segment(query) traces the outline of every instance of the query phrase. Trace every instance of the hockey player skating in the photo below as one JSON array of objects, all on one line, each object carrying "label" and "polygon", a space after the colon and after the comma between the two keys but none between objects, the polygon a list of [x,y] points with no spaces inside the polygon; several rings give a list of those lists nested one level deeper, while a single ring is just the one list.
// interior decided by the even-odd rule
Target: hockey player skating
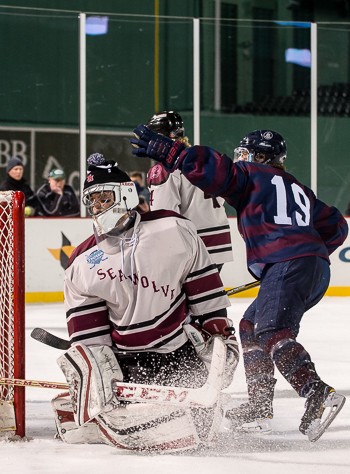
[{"label": "hockey player skating", "polygon": [[[197,388],[203,386],[212,372],[209,361],[220,358],[226,363],[225,379],[216,380],[220,388],[231,381],[238,359],[238,348],[231,322],[227,318],[227,307],[231,305],[224,291],[220,276],[194,226],[190,221],[171,211],[155,211],[140,215],[134,209],[139,202],[135,185],[114,161],[106,161],[102,155],[96,154],[89,158],[88,174],[84,184],[83,201],[93,219],[94,234],[74,250],[65,273],[64,295],[68,330],[72,346],[58,361],[70,387],[69,393],[59,395],[53,401],[58,434],[63,441],[72,443],[101,442],[126,449],[170,451],[194,448],[214,438],[221,420],[220,407],[217,399],[206,409],[193,402],[181,403],[189,396],[186,389],[169,391],[164,403],[159,403],[164,386]],[[133,400],[135,393],[144,403],[122,403],[114,396],[113,381],[150,385],[152,389],[129,385],[120,398]],[[189,311],[196,317],[199,330],[185,323]],[[219,340],[222,348],[220,357],[214,352]]]},{"label": "hockey player skating", "polygon": [[281,135],[271,130],[259,130],[246,134],[235,151],[235,163],[228,157],[208,147],[198,146],[187,148],[179,141],[174,142],[140,125],[134,131],[136,138],[131,139],[134,155],[143,157],[147,156],[163,163],[170,172],[178,168],[194,184],[210,195],[224,197],[227,202],[236,209],[238,227],[246,245],[248,269],[262,282],[258,296],[246,311],[240,323],[240,333],[249,399],[247,403],[229,411],[227,415],[235,425],[247,430],[271,431],[270,420],[274,414],[272,406],[275,384],[274,365],[302,398],[306,396],[305,411],[298,429],[312,441],[316,441],[323,433],[343,406],[346,399],[320,378],[308,352],[296,339],[303,314],[321,300],[328,286],[330,278],[329,257],[344,241],[348,232],[347,223],[339,211],[317,199],[311,190],[285,171],[284,164],[287,154],[286,142]]},{"label": "hockey player skating", "polygon": [[[224,198],[209,196],[189,181],[179,169],[171,173],[160,163],[156,163],[148,172],[147,176],[148,186],[150,190],[150,210],[167,209],[172,210],[188,218],[195,224],[198,234],[204,242],[213,260],[221,270],[223,264],[233,260],[230,228],[224,205]],[[185,134],[184,124],[180,115],[174,111],[164,111],[155,114],[148,120],[147,127],[153,131],[175,140],[179,140],[187,146],[191,146]]]}]

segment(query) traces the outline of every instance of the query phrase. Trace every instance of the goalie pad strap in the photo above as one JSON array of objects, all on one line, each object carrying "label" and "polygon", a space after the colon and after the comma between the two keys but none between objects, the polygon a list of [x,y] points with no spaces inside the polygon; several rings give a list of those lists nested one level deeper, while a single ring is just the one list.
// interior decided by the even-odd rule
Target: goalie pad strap
[{"label": "goalie pad strap", "polygon": [[75,423],[73,409],[71,399],[69,393],[65,392],[60,394],[54,398],[51,402],[54,414],[58,437],[63,441],[70,444],[93,443],[101,443],[100,434],[97,424],[93,421],[85,424],[83,426],[79,426]]}]

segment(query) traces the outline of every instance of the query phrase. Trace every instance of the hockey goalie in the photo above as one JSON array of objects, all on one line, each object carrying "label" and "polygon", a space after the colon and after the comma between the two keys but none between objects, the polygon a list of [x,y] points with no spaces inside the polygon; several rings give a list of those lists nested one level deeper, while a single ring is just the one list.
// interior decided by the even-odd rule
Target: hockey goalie
[{"label": "hockey goalie", "polygon": [[[93,220],[94,234],[74,250],[66,269],[64,289],[67,324],[71,348],[57,360],[68,382],[69,392],[61,394],[52,401],[59,438],[68,443],[92,443],[101,442],[124,449],[168,452],[194,448],[210,443],[216,436],[221,420],[221,390],[230,384],[239,358],[238,347],[231,321],[227,317],[227,309],[230,305],[217,268],[191,222],[174,212],[161,210],[140,214],[135,210],[139,201],[135,186],[127,174],[113,161],[108,161],[99,153],[88,158],[88,173],[84,184],[83,201]],[[115,385],[122,380],[128,388],[128,395],[118,393]],[[136,404],[135,393],[139,395]]]},{"label": "hockey goalie", "polygon": [[[112,350],[107,346],[98,346],[88,347],[81,344],[75,345],[59,358],[58,362],[69,384],[69,392],[60,394],[52,400],[58,434],[59,438],[68,443],[105,443],[119,448],[155,452],[164,451],[168,452],[195,448],[208,445],[216,439],[223,415],[221,389],[231,383],[238,359],[236,350],[229,355],[224,340],[219,336],[202,343],[197,356],[192,359],[193,379],[192,388],[157,385],[127,384],[123,385],[123,400],[118,400],[118,392],[115,387],[116,382],[123,380],[123,372]],[[187,329],[198,342],[202,337],[199,332],[191,327]],[[142,390],[138,398],[143,397],[145,401],[133,402],[134,394],[137,389]],[[171,357],[174,368],[177,364],[187,376],[192,371],[175,362]],[[208,367],[208,376],[203,385],[204,375],[202,364]],[[176,367],[170,371],[177,372]]]}]

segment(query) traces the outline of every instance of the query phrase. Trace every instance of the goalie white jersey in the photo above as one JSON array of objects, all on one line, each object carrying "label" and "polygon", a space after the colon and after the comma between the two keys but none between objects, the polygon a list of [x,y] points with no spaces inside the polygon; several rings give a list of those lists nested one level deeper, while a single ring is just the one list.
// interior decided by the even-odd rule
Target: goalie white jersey
[{"label": "goalie white jersey", "polygon": [[139,351],[172,352],[183,345],[188,339],[182,327],[190,310],[194,316],[221,310],[231,305],[225,293],[220,276],[195,228],[194,224],[176,213],[162,210],[137,216],[134,226],[119,237],[108,238],[97,246],[94,235],[89,238],[74,250],[65,273],[65,302],[68,330],[72,343],[81,342],[88,346],[93,344],[113,346],[116,351]]},{"label": "goalie white jersey", "polygon": [[167,209],[172,210],[188,218],[195,224],[199,236],[201,237],[207,248],[209,253],[216,264],[223,264],[233,260],[233,256],[229,223],[224,206],[224,199],[220,197],[214,198],[205,195],[203,191],[192,185],[184,175],[178,169],[171,173],[167,172],[162,164],[158,163],[149,170],[147,178],[148,184],[150,191],[150,206],[151,210]]}]

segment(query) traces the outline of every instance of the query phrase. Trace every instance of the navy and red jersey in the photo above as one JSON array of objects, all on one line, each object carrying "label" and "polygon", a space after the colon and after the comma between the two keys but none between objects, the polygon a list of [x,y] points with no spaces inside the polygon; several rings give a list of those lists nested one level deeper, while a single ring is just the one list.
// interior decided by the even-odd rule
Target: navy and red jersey
[{"label": "navy and red jersey", "polygon": [[238,229],[246,244],[248,268],[255,276],[259,278],[265,265],[311,255],[319,256],[329,261],[329,255],[343,243],[348,233],[348,225],[339,210],[320,201],[311,190],[286,171],[267,165],[254,162],[239,161],[235,163],[228,157],[208,147],[194,146],[182,151],[177,166],[190,182],[210,195],[223,197],[237,211]]}]

